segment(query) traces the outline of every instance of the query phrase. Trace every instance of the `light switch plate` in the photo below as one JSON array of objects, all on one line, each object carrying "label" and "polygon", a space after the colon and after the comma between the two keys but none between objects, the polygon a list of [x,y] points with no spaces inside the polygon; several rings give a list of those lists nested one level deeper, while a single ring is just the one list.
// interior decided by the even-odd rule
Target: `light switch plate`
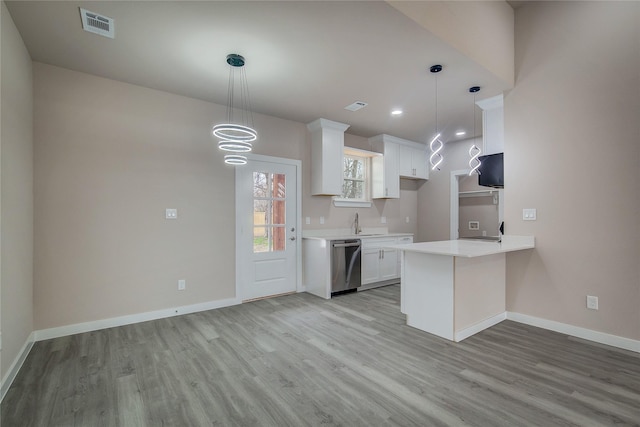
[{"label": "light switch plate", "polygon": [[587,308],[590,309],[594,310],[598,310],[598,298],[597,296],[593,296],[587,295]]},{"label": "light switch plate", "polygon": [[523,209],[523,220],[528,221],[535,221],[537,218],[537,210],[533,208],[527,208]]},{"label": "light switch plate", "polygon": [[311,220],[310,217],[305,217],[305,223],[306,225],[310,225],[311,224]]},{"label": "light switch plate", "polygon": [[177,219],[177,209],[173,208],[168,208],[166,209],[165,218],[168,219]]},{"label": "light switch plate", "polygon": [[320,216],[319,221],[321,225],[325,223],[325,219],[324,216]]}]

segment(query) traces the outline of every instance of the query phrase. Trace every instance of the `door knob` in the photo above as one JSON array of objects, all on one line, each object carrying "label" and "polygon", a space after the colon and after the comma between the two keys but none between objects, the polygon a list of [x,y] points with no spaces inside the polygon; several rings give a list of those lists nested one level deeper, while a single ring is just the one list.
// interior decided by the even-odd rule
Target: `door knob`
[{"label": "door knob", "polygon": [[291,229],[291,232],[294,232],[295,230],[295,229],[293,226]]},{"label": "door knob", "polygon": [[290,237],[291,242],[292,241],[295,241],[297,239],[295,238],[297,237],[294,236]]}]

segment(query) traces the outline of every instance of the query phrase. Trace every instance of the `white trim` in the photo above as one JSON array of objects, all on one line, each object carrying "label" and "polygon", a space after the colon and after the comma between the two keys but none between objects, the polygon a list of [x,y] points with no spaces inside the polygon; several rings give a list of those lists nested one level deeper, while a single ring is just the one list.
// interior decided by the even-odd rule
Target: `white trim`
[{"label": "white trim", "polygon": [[425,144],[414,141],[404,139],[390,135],[386,134],[382,134],[369,138],[369,143],[378,142],[389,142],[400,145],[416,148],[423,150],[425,149]]},{"label": "white trim", "polygon": [[459,232],[458,228],[459,224],[459,181],[458,177],[468,175],[470,169],[464,169],[458,170],[451,171],[450,182],[450,240],[457,240],[459,236]]},{"label": "white trim", "polygon": [[34,331],[35,340],[39,341],[76,334],[132,324],[198,312],[236,305],[241,303],[240,299],[230,298],[189,305],[129,315],[106,319],[74,324]]},{"label": "white trim", "polygon": [[517,322],[557,332],[571,336],[615,347],[631,351],[640,353],[640,341],[613,335],[563,323],[518,313],[511,312],[507,312],[507,319]]},{"label": "white trim", "polygon": [[338,198],[334,198],[333,203],[335,207],[344,207],[357,208],[359,207],[364,208],[368,208],[372,206],[372,202],[368,201],[363,201],[348,199]]},{"label": "white trim", "polygon": [[476,105],[477,105],[483,110],[490,110],[498,108],[502,108],[504,105],[504,97],[502,93],[493,97],[484,99],[482,100],[476,101]]},{"label": "white trim", "polygon": [[35,332],[32,332],[29,336],[8,370],[0,385],[0,401],[1,403],[6,394],[16,377],[35,342]]},{"label": "white trim", "polygon": [[497,324],[507,319],[507,312],[502,313],[498,314],[457,332],[454,335],[454,341],[459,342],[473,335]]}]

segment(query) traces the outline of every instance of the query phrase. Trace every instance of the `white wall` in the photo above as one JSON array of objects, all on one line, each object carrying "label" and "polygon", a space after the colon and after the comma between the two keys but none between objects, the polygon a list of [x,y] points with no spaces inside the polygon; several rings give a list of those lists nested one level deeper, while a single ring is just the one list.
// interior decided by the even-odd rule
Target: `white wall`
[{"label": "white wall", "polygon": [[[516,10],[516,86],[505,97],[505,221],[508,234],[528,234],[536,236],[536,250],[508,255],[507,262],[507,309],[512,311],[637,340],[640,335],[640,182],[638,178],[640,161],[640,4],[636,2],[529,2]],[[522,208],[537,208],[538,221],[522,221]],[[599,296],[599,311],[586,310],[586,295]]]},{"label": "white wall", "polygon": [[1,245],[0,252],[0,324],[2,328],[2,356],[0,375],[3,379],[33,330],[33,308],[32,303],[33,277],[33,115],[32,68],[31,59],[3,1],[1,7],[1,84],[0,181],[1,185],[0,216]]}]

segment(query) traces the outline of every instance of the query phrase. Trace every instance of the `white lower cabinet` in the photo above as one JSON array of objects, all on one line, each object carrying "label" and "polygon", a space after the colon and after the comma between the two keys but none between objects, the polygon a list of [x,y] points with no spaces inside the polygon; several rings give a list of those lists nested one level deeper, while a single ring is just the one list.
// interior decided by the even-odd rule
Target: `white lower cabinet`
[{"label": "white lower cabinet", "polygon": [[372,238],[362,239],[361,268],[361,273],[362,285],[385,281],[399,278],[398,258],[399,250],[387,248],[398,243],[398,238],[392,238],[383,237],[379,238]]}]

